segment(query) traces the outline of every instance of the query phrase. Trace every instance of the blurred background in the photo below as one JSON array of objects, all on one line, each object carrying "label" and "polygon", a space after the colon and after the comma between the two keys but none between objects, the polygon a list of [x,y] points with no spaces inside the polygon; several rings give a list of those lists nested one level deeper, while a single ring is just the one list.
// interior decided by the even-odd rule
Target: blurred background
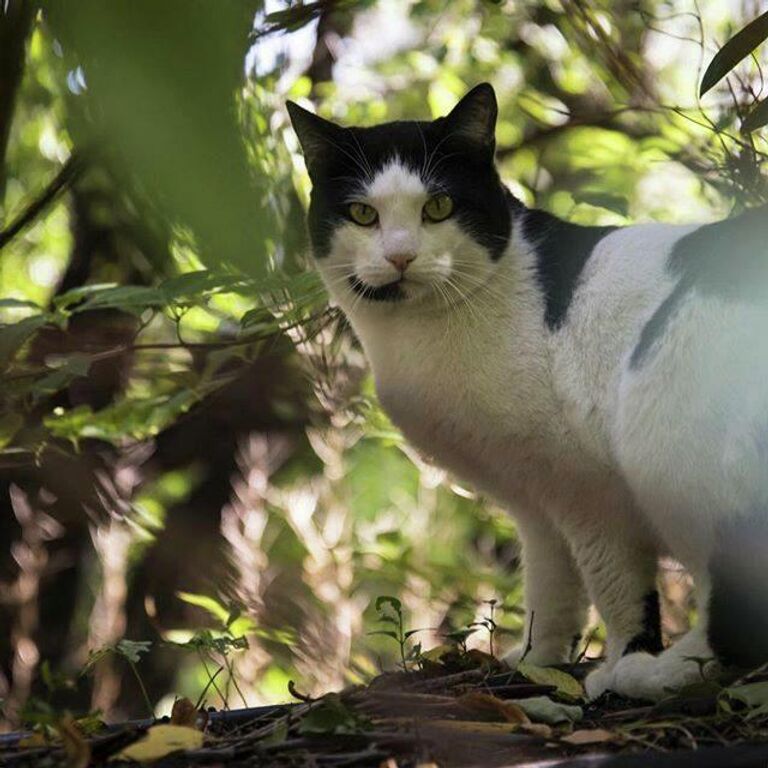
[{"label": "blurred background", "polygon": [[[376,597],[399,596],[408,628],[424,630],[412,639],[426,649],[488,614],[494,599],[497,645],[512,645],[522,626],[518,542],[509,516],[421,459],[403,441],[379,409],[359,346],[325,295],[307,257],[303,220],[309,182],[284,106],[288,97],[336,121],[359,124],[443,115],[471,85],[488,80],[499,98],[498,160],[503,178],[522,201],[581,223],[686,222],[710,220],[768,199],[765,132],[743,133],[742,120],[765,94],[765,50],[750,57],[700,101],[701,74],[721,44],[767,8],[756,0],[450,0],[350,0],[306,2],[239,0],[5,0],[0,7],[0,695],[5,729],[33,717],[57,697],[112,719],[168,710],[175,694],[232,707],[287,700],[289,679],[307,695],[366,680],[399,660],[398,643],[377,635]],[[667,562],[668,635],[684,631],[689,611],[686,576]],[[467,641],[487,651],[489,636],[481,629]]]}]

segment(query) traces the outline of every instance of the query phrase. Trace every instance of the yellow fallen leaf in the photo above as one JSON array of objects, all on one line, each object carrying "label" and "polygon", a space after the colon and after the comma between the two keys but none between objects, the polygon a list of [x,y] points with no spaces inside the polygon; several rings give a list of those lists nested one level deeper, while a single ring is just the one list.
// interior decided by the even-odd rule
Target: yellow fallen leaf
[{"label": "yellow fallen leaf", "polygon": [[587,729],[577,730],[570,734],[561,738],[561,741],[573,745],[588,745],[601,743],[614,742],[620,740],[620,735],[604,729]]},{"label": "yellow fallen leaf", "polygon": [[22,749],[27,748],[36,748],[48,746],[50,744],[49,740],[45,736],[45,735],[39,732],[35,732],[30,735],[19,740],[17,746]]},{"label": "yellow fallen leaf", "polygon": [[195,749],[201,747],[203,743],[203,733],[195,729],[183,726],[162,724],[152,726],[143,737],[114,755],[112,759],[127,759],[139,762],[151,762],[157,760],[177,751]]},{"label": "yellow fallen leaf", "polygon": [[575,700],[581,700],[585,698],[584,690],[581,684],[572,676],[558,669],[538,666],[523,661],[518,664],[516,671],[533,683],[544,685],[550,685],[556,687],[558,694],[566,699]]},{"label": "yellow fallen leaf", "polygon": [[421,658],[429,661],[436,662],[440,661],[446,654],[456,654],[456,647],[448,644],[441,644],[429,649],[421,654]]}]

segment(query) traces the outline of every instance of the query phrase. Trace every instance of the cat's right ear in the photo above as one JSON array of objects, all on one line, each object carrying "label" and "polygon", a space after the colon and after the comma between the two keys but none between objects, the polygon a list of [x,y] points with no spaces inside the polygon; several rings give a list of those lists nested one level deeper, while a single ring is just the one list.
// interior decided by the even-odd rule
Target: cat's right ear
[{"label": "cat's right ear", "polygon": [[317,172],[323,158],[327,158],[329,149],[338,143],[338,134],[342,130],[339,126],[316,115],[289,100],[286,104],[293,128],[297,135],[303,152],[308,171],[312,175]]}]

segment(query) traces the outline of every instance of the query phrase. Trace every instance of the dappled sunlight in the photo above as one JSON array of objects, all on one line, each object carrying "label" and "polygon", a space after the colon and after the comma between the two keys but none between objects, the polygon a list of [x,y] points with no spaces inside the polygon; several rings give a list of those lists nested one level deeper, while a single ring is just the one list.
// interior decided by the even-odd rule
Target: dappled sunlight
[{"label": "dappled sunlight", "polygon": [[[423,649],[452,644],[500,656],[524,636],[519,540],[508,514],[408,445],[381,408],[361,346],[312,267],[305,224],[310,178],[284,104],[289,99],[343,125],[435,118],[448,112],[472,84],[490,81],[500,102],[495,148],[500,174],[518,199],[577,223],[620,226],[648,220],[691,224],[768,200],[766,130],[740,133],[741,119],[765,97],[765,49],[699,100],[699,77],[721,42],[747,18],[742,3],[703,0],[695,6],[654,2],[619,13],[593,2],[515,2],[400,0],[335,4],[267,2],[255,19],[246,3],[186,5],[183,0],[106,4],[93,0],[64,0],[31,20],[14,110],[0,182],[0,368],[4,375],[0,420],[0,541],[0,689],[4,728],[17,727],[40,703],[59,697],[84,711],[97,708],[107,720],[143,715],[170,711],[175,694],[222,710],[287,701],[289,680],[303,699],[369,681],[382,671],[413,663]],[[672,562],[664,562],[665,637],[682,635],[695,614],[689,577]],[[412,656],[386,631],[380,597],[397,599]],[[603,652],[604,634],[595,615],[578,651],[594,657]]]}]

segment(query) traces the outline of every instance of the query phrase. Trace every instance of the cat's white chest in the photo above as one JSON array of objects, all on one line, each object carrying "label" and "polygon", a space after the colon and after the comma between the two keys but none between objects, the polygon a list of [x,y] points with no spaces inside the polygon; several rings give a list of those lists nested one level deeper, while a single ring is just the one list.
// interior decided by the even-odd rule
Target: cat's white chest
[{"label": "cat's white chest", "polygon": [[506,503],[526,499],[549,472],[564,444],[562,422],[557,415],[550,391],[540,379],[529,358],[523,366],[515,364],[522,359],[504,346],[509,335],[502,328],[444,331],[423,326],[408,329],[394,326],[385,333],[362,332],[361,336],[372,365],[380,401],[388,414],[410,442],[432,460],[483,491]]}]

